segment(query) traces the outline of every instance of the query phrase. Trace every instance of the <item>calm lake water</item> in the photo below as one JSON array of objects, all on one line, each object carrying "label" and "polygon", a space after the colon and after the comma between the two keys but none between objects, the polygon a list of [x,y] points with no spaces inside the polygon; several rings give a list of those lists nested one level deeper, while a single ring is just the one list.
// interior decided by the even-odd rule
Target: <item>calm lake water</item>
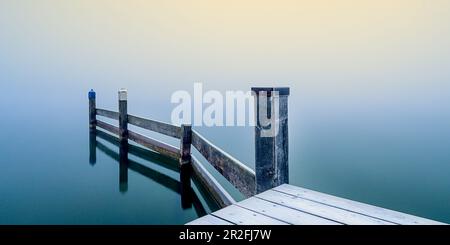
[{"label": "calm lake water", "polygon": [[[204,82],[204,90],[248,90],[253,86],[290,86],[289,104],[290,176],[291,184],[445,222],[450,222],[450,20],[449,1],[276,1],[220,1],[68,1],[46,0],[36,1],[0,0],[0,130],[0,224],[182,224],[216,208],[194,183],[191,190],[193,205],[186,205],[179,189],[179,173],[170,168],[170,162],[136,148],[129,156],[132,163],[129,169],[121,168],[118,146],[108,137],[89,138],[87,91],[96,89],[98,107],[117,110],[117,90],[123,87],[129,91],[128,112],[132,114],[168,122],[174,105],[170,103],[171,93],[181,89],[192,92],[194,82]],[[205,137],[249,166],[254,167],[253,129],[248,127],[218,128],[197,128]],[[236,199],[243,198],[222,177],[214,173]],[[148,134],[175,145],[179,142],[158,135]]]},{"label": "calm lake water", "polygon": [[[121,168],[117,143],[105,133],[90,139],[88,127],[88,112],[87,87],[69,91],[62,86],[57,89],[14,90],[6,96],[1,106],[2,115],[1,127],[4,131],[1,143],[0,200],[0,223],[7,224],[181,224],[216,209],[215,205],[193,184],[194,205],[184,208],[179,189],[179,173],[169,167],[173,162],[135,147],[130,150],[129,158],[133,163],[129,170]],[[334,101],[329,99],[324,102],[301,93],[301,89],[293,83],[290,100],[290,176],[292,184],[442,221],[450,221],[450,194],[450,155],[448,149],[450,143],[449,116],[449,104],[442,103],[449,97],[429,97],[421,105],[411,105],[410,100],[399,95],[383,100],[365,100],[358,96]],[[212,128],[196,128],[209,139],[250,166],[254,167],[253,131],[250,127]],[[158,98],[147,96],[145,91],[132,87],[129,91],[129,113],[169,121],[170,117],[170,91],[162,90]],[[97,91],[97,107],[117,110],[117,91],[109,87],[93,86]],[[242,198],[217,172],[216,175],[237,199]],[[146,134],[176,145],[178,141],[152,134]],[[96,156],[95,163],[92,158],[92,150]],[[359,104],[352,99],[361,99]],[[148,94],[155,93],[153,88]]]}]

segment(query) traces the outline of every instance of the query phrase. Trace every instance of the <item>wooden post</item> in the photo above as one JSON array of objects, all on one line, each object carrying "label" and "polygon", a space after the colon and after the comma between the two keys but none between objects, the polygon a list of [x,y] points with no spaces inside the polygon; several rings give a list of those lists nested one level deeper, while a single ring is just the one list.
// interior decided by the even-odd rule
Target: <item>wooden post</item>
[{"label": "wooden post", "polygon": [[119,190],[123,193],[127,191],[128,187],[128,125],[127,102],[127,90],[122,88],[118,92],[119,114],[119,142],[120,140],[119,147]]},{"label": "wooden post", "polygon": [[125,89],[121,89],[118,91],[119,109],[119,137],[120,141],[128,142],[128,128],[127,107],[127,90]]},{"label": "wooden post", "polygon": [[96,94],[94,90],[92,89],[88,92],[89,106],[89,127],[92,131],[93,128],[95,131],[96,117]]},{"label": "wooden post", "polygon": [[192,129],[191,125],[187,125],[183,124],[182,126],[181,124],[181,129],[180,148],[180,155],[181,153],[180,160],[180,165],[189,164],[191,163],[191,153],[192,133]]},{"label": "wooden post", "polygon": [[192,129],[191,125],[186,125],[181,125],[180,150],[180,180],[181,186],[180,190],[181,194],[181,203],[183,209],[190,208],[192,205],[191,179],[192,172],[191,153],[192,133]]},{"label": "wooden post", "polygon": [[[289,183],[288,156],[288,104],[289,88],[275,88],[270,87],[266,88],[252,88],[253,95],[255,96],[256,119],[255,134],[255,162],[256,184],[256,192],[260,193],[285,183]],[[263,120],[265,118],[270,120]]]}]

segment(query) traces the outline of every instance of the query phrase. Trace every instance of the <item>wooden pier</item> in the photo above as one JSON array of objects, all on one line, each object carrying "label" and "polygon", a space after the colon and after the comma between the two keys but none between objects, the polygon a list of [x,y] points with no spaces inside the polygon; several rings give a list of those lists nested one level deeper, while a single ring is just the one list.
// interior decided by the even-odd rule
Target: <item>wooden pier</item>
[{"label": "wooden pier", "polygon": [[[182,197],[182,205],[194,205],[199,214],[204,214],[197,199],[191,200],[186,193],[192,193],[191,180],[198,184],[221,209],[187,224],[190,225],[222,225],[226,224],[251,225],[283,225],[320,224],[324,225],[345,224],[357,225],[370,224],[390,225],[401,224],[443,224],[438,222],[321,193],[289,185],[288,136],[288,104],[289,88],[252,88],[256,106],[255,147],[255,171],[209,141],[189,125],[174,125],[128,114],[127,109],[127,90],[121,89],[118,93],[118,112],[96,107],[96,93],[92,90],[88,93],[89,103],[89,117],[90,141],[95,142],[96,136],[107,137],[105,133],[115,137],[120,150],[118,156],[104,148],[113,157],[119,159],[121,174],[121,190],[126,191],[126,169],[139,171],[153,179],[161,179],[152,170],[128,160],[128,152],[133,153],[133,146],[128,144],[130,140],[157,154],[177,160],[170,168],[176,168],[180,174],[179,181],[171,180],[171,189],[180,193]],[[237,203],[225,189],[191,152],[196,151],[220,174],[248,199]],[[178,139],[179,146],[173,146],[132,131],[128,129],[128,124]],[[119,121],[117,126],[98,119],[98,116]],[[261,113],[271,118],[261,122]],[[90,154],[90,162],[95,163],[95,154]],[[95,148],[94,144],[90,146],[92,152]]]},{"label": "wooden pier", "polygon": [[306,189],[286,184],[279,186],[205,216],[188,223],[187,225],[441,225],[443,223],[399,212],[378,207]]}]

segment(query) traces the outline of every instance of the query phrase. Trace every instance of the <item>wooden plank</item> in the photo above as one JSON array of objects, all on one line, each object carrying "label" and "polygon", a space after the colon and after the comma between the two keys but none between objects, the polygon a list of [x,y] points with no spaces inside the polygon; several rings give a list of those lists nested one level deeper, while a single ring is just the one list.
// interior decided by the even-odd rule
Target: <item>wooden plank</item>
[{"label": "wooden plank", "polygon": [[232,205],[211,214],[220,218],[235,224],[242,225],[288,225],[288,223],[277,220],[272,218],[243,208],[235,205]]},{"label": "wooden plank", "polygon": [[156,132],[172,137],[179,139],[180,139],[181,135],[181,128],[177,126],[154,120],[147,119],[131,115],[128,115],[128,123],[133,125],[139,127]]},{"label": "wooden plank", "polygon": [[185,225],[233,225],[233,223],[231,223],[222,219],[216,217],[211,215],[207,215],[202,217],[188,223]]},{"label": "wooden plank", "polygon": [[281,205],[295,209],[314,215],[318,216],[335,221],[340,223],[352,225],[385,225],[394,224],[394,223],[374,218],[364,215],[356,213],[315,202],[276,191],[270,190],[257,195],[256,197]]},{"label": "wooden plank", "polygon": [[206,188],[213,198],[219,205],[221,207],[226,207],[236,202],[231,196],[217,181],[204,167],[194,156],[191,157],[192,163],[192,168],[194,173],[194,177]]},{"label": "wooden plank", "polygon": [[346,199],[322,193],[307,189],[286,184],[285,184],[273,189],[274,190],[298,197],[346,210],[385,220],[398,224],[413,225],[428,225],[445,224],[439,222],[415,216],[379,207]]},{"label": "wooden plank", "polygon": [[290,224],[299,225],[339,225],[341,224],[321,217],[316,216],[294,209],[284,206],[273,203],[259,198],[252,197],[247,199],[236,204],[236,205],[250,210],[282,221]]},{"label": "wooden plank", "polygon": [[118,120],[119,118],[119,114],[118,112],[102,109],[97,108],[96,110],[96,114],[100,116],[106,117],[111,119]]},{"label": "wooden plank", "polygon": [[134,132],[130,130],[128,130],[128,139],[133,141],[145,147],[161,154],[164,155],[168,156],[175,159],[179,159],[180,155],[180,153],[179,149],[175,147],[156,140],[154,139],[149,138]]},{"label": "wooden plank", "polygon": [[255,186],[255,172],[247,166],[239,161],[210,142],[200,135],[200,134],[193,130],[192,133],[192,144],[206,159],[217,171],[221,174],[235,187],[243,194],[247,197],[249,197],[255,194],[256,187]]},{"label": "wooden plank", "polygon": [[96,123],[97,126],[113,134],[118,135],[119,135],[119,128],[110,124],[104,122],[99,120],[97,120]]}]

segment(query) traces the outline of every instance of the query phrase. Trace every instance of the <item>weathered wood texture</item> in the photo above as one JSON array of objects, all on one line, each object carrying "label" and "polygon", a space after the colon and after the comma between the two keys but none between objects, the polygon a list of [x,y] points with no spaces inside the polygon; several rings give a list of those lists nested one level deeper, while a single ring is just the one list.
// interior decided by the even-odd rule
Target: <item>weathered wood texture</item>
[{"label": "weathered wood texture", "polygon": [[255,95],[256,112],[255,141],[255,160],[256,182],[256,192],[259,193],[285,183],[289,183],[288,148],[288,102],[289,88],[251,88]]},{"label": "weathered wood texture", "polygon": [[206,159],[217,171],[221,174],[235,187],[243,194],[248,197],[249,197],[255,194],[255,172],[247,166],[242,163],[230,155],[211,143],[194,130],[192,132],[192,144]]},{"label": "weathered wood texture", "polygon": [[113,134],[118,135],[119,135],[119,128],[116,126],[103,122],[104,121],[97,120],[96,124],[97,126],[98,127],[103,129]]},{"label": "weathered wood texture", "polygon": [[[173,146],[164,143],[154,139],[148,138],[140,134],[134,132],[128,129],[128,139],[133,141],[151,150],[174,159],[179,159],[180,155],[179,149]],[[110,124],[97,120],[97,126],[113,134],[119,136],[119,128]]]},{"label": "weathered wood texture", "polygon": [[[255,196],[227,207],[211,214],[221,219],[234,224],[258,225],[263,224],[285,224],[308,225],[334,225],[338,224],[357,225],[409,225],[413,224],[424,225],[438,225],[443,223],[419,217],[361,203],[306,189],[290,185],[285,184],[278,187],[266,191]],[[197,224],[196,219],[188,224],[193,225]],[[199,220],[200,224],[205,221]]]},{"label": "weathered wood texture", "polygon": [[192,167],[194,174],[194,178],[200,183],[207,189],[209,193],[220,207],[226,207],[236,202],[230,195],[217,181],[193,155],[192,157]]},{"label": "weathered wood texture", "polygon": [[128,123],[142,128],[156,132],[161,134],[179,139],[181,136],[181,128],[177,126],[153,120],[141,118],[136,116],[130,115],[128,115]]},{"label": "weathered wood texture", "polygon": [[[113,119],[119,120],[119,128],[106,123],[101,122],[98,126],[113,134],[117,134],[121,140],[131,140],[161,154],[180,160],[180,164],[191,164],[191,145],[194,145],[199,151],[214,167],[217,170],[240,191],[247,197],[253,195],[256,189],[255,184],[255,174],[253,170],[248,167],[215,146],[198,134],[194,136],[191,126],[185,125],[180,127],[173,125],[127,114],[127,93],[125,89],[119,90],[119,112],[116,112],[103,109],[95,109],[95,102],[94,105],[94,111],[98,115]],[[180,147],[179,149],[161,142],[128,130],[128,124],[180,139]],[[229,195],[222,193],[223,195],[216,195],[216,198],[221,206],[231,202]],[[203,174],[198,178],[210,183],[213,178],[212,176]],[[205,169],[197,168],[196,174],[201,172]],[[217,188],[206,187],[213,190]],[[220,191],[224,191],[222,187]]]},{"label": "weathered wood texture", "polygon": [[128,130],[128,139],[146,147],[147,148],[159,153],[170,157],[175,159],[179,159],[180,157],[180,150],[177,148],[154,139],[148,138],[140,134],[134,132],[130,130]]},{"label": "weathered wood texture", "polygon": [[97,108],[96,110],[96,114],[99,116],[101,116],[116,120],[119,120],[119,114],[118,112],[102,109]]},{"label": "weathered wood texture", "polygon": [[236,205],[232,205],[225,208],[212,213],[212,215],[238,225],[289,225],[289,223],[261,214],[254,212]]},{"label": "weathered wood texture", "polygon": [[237,206],[239,206],[264,215],[295,225],[307,225],[311,224],[316,225],[339,225],[340,223],[324,218],[307,213],[298,211],[294,209],[281,205],[269,202],[256,197],[252,197],[238,203]]},{"label": "weathered wood texture", "polygon": [[124,89],[122,89],[118,91],[119,113],[119,139],[122,141],[127,141],[128,137],[128,128],[127,99],[127,91]]},{"label": "weathered wood texture", "polygon": [[180,160],[180,164],[182,165],[187,164],[191,164],[191,151],[192,133],[192,129],[191,125],[181,125],[181,130],[180,149],[180,153],[181,155]]},{"label": "weathered wood texture", "polygon": [[89,128],[92,129],[90,130],[95,129],[96,119],[96,93],[92,90],[91,89],[88,93],[89,105]]},{"label": "weathered wood texture", "polygon": [[279,204],[299,211],[304,212],[324,218],[327,218],[332,220],[343,224],[354,225],[382,225],[395,224],[387,221],[377,219],[356,213],[351,212],[330,206],[300,198],[298,198],[280,192],[269,190],[265,192],[255,196],[261,199]]},{"label": "weathered wood texture", "polygon": [[428,219],[407,214],[367,204],[346,199],[299,187],[291,185],[282,185],[273,189],[274,190],[297,197],[320,203],[336,207],[342,209],[376,218],[397,224],[412,225],[420,225],[443,224],[443,223]]},{"label": "weathered wood texture", "polygon": [[[179,139],[181,134],[181,128],[173,125],[148,119],[146,119],[131,115],[127,115],[127,119],[128,124],[129,124],[159,133],[172,137]],[[105,117],[116,120],[119,120],[119,112],[112,111],[104,109],[97,108],[96,113],[97,115]],[[94,123],[95,125],[95,120]]]}]

